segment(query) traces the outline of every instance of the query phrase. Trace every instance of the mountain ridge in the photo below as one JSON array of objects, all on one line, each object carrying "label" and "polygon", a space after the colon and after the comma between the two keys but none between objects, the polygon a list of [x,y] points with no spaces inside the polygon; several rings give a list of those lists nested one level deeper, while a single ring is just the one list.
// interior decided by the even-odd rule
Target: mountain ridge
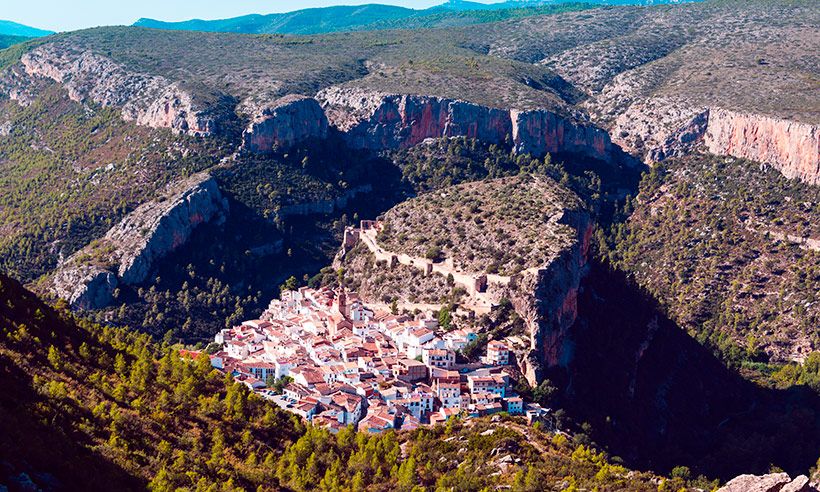
[{"label": "mountain ridge", "polygon": [[7,20],[0,20],[0,35],[6,35],[24,37],[29,38],[42,37],[54,34],[54,31],[40,29]]},{"label": "mountain ridge", "polygon": [[605,6],[626,5],[655,5],[667,3],[680,3],[699,0],[576,0],[559,1],[549,0],[510,0],[489,4],[460,0],[451,0],[445,3],[425,9],[414,9],[377,3],[354,6],[334,6],[303,9],[284,13],[262,14],[252,14],[224,19],[193,19],[182,21],[164,21],[148,18],[140,18],[132,26],[173,30],[189,30],[207,32],[229,32],[249,34],[285,34],[302,35],[349,31],[443,27],[451,25],[467,25],[567,11]]}]

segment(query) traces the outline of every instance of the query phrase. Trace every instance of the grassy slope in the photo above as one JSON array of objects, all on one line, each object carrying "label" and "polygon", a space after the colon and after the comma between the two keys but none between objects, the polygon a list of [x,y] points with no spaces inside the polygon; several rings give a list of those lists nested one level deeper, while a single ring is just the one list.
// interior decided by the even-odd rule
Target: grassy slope
[{"label": "grassy slope", "polygon": [[22,43],[29,40],[30,38],[21,36],[3,35],[0,34],[0,50],[7,48],[16,44]]},{"label": "grassy slope", "polygon": [[154,191],[169,181],[213,165],[220,151],[217,143],[175,138],[169,131],[153,131],[124,122],[118,112],[112,109],[87,107],[68,100],[60,88],[46,83],[33,105],[22,107],[13,102],[0,100],[0,120],[7,125],[7,135],[0,135],[0,182],[4,191],[0,200],[0,232],[0,268],[28,282],[55,266],[60,252],[66,257],[105,231],[128,211],[153,196]]}]

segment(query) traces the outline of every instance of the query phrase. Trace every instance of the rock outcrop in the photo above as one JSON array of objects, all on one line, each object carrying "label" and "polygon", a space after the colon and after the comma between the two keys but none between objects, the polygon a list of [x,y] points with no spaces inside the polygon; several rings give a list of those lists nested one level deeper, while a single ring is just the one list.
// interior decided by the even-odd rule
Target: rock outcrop
[{"label": "rock outcrop", "polygon": [[124,283],[133,285],[143,282],[147,277],[155,261],[163,257],[186,242],[196,227],[205,222],[222,223],[225,219],[225,215],[228,210],[228,201],[221,193],[215,180],[207,174],[199,174],[174,185],[164,199],[147,202],[136,209],[105,235],[104,240],[116,246],[116,250],[113,256],[118,266],[118,276]]},{"label": "rock outcrop", "polygon": [[648,98],[631,105],[626,111],[616,117],[611,131],[613,141],[626,151],[638,156],[646,163],[658,162],[668,158],[681,156],[694,150],[700,145],[708,123],[709,113],[708,108],[696,108],[677,100],[666,98]]},{"label": "rock outcrop", "polygon": [[718,108],[695,107],[676,99],[665,97],[655,97],[634,102],[613,120],[611,130],[614,142],[630,153],[640,156],[647,163],[658,162],[671,157],[677,157],[703,148],[714,154],[732,156],[769,164],[789,178],[799,179],[810,184],[820,184],[820,126],[758,114],[752,114]]},{"label": "rock outcrop", "polygon": [[542,110],[522,111],[512,110],[510,114],[512,125],[512,138],[517,152],[540,156],[549,153],[565,152],[590,156],[602,160],[609,160],[612,153],[612,143],[607,132],[594,126],[575,124],[554,113]]},{"label": "rock outcrop", "polygon": [[227,199],[223,197],[214,179],[206,174],[200,174],[174,184],[162,198],[142,204],[116,225],[101,239],[80,250],[67,259],[55,272],[50,279],[50,289],[56,295],[70,302],[72,307],[87,309],[100,308],[109,305],[113,299],[113,291],[119,285],[136,285],[146,280],[156,262],[180,246],[187,242],[196,227],[207,222],[218,223],[225,220],[228,209]]},{"label": "rock outcrop", "polygon": [[817,490],[814,486],[810,485],[808,477],[801,475],[792,480],[787,473],[775,473],[761,476],[751,475],[741,475],[731,480],[723,487],[718,490],[718,492],[813,492]]},{"label": "rock outcrop", "polygon": [[277,100],[272,104],[256,110],[252,120],[244,132],[243,137],[244,147],[248,150],[255,153],[265,153],[270,152],[276,148],[286,148],[310,139],[323,139],[327,137],[328,127],[328,121],[322,108],[314,98],[292,95]]},{"label": "rock outcrop", "polygon": [[[103,106],[120,108],[124,119],[145,126],[156,128],[169,128],[179,133],[195,135],[211,135],[219,133],[233,116],[231,98],[223,94],[196,95],[163,77],[134,72],[106,57],[87,51],[78,51],[58,43],[50,43],[33,49],[21,57],[21,63],[28,76],[50,79],[62,85],[67,91],[70,98],[76,101],[92,101]],[[7,91],[12,99],[20,99],[25,105],[27,95],[16,89],[15,91]]]},{"label": "rock outcrop", "polygon": [[718,108],[713,108],[709,114],[709,122],[704,137],[704,144],[709,151],[716,154],[729,155],[770,164],[782,172],[786,177],[799,179],[810,184],[820,184],[820,126],[759,115],[742,113]]},{"label": "rock outcrop", "polygon": [[524,275],[509,288],[508,294],[517,313],[522,316],[527,326],[530,337],[530,350],[519,362],[522,371],[531,385],[536,386],[543,378],[543,369],[557,366],[566,367],[572,359],[571,342],[567,334],[578,317],[578,294],[581,280],[586,270],[592,227],[589,215],[581,211],[566,212],[562,221],[570,225],[579,233],[573,247],[564,249],[550,264],[541,269]]},{"label": "rock outcrop", "polygon": [[552,112],[541,110],[522,111],[487,107],[464,101],[431,96],[390,94],[360,89],[333,87],[321,91],[317,96],[326,112],[330,124],[339,131],[349,146],[355,148],[375,150],[406,148],[416,145],[429,138],[464,136],[490,143],[510,142],[518,152],[539,155],[562,152],[578,153],[603,160],[611,160],[612,145],[607,132],[591,126],[575,123]]},{"label": "rock outcrop", "polygon": [[97,265],[85,265],[81,264],[59,269],[52,276],[52,291],[57,297],[67,300],[72,307],[83,309],[95,309],[109,306],[113,301],[113,294],[119,283],[115,274],[107,269]]}]

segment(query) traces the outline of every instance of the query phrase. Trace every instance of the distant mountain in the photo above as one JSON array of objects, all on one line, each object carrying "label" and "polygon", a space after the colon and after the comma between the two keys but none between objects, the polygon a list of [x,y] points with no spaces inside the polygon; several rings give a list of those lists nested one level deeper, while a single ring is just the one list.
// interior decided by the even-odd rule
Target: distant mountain
[{"label": "distant mountain", "polygon": [[696,0],[577,0],[571,3],[558,0],[509,0],[491,4],[462,0],[451,0],[441,5],[421,10],[377,4],[304,9],[286,13],[262,15],[256,14],[220,20],[204,20],[196,19],[178,22],[167,22],[145,18],[138,20],[133,26],[159,29],[212,32],[227,32],[253,34],[283,34],[302,35],[334,32],[406,28],[413,29],[475,24],[610,5],[677,3]]},{"label": "distant mountain", "polygon": [[10,21],[4,20],[0,20],[0,35],[14,36],[31,38],[36,37],[43,37],[54,33],[55,32],[35,28]]},{"label": "distant mountain", "polygon": [[164,22],[151,19],[139,19],[134,26],[164,29],[204,31],[209,32],[231,32],[257,34],[268,33],[297,34],[312,34],[345,30],[353,30],[364,25],[387,20],[394,20],[410,17],[416,14],[416,10],[400,7],[374,4],[359,6],[338,6],[307,9],[281,14],[260,15],[256,14],[221,20],[192,20],[180,22]]}]

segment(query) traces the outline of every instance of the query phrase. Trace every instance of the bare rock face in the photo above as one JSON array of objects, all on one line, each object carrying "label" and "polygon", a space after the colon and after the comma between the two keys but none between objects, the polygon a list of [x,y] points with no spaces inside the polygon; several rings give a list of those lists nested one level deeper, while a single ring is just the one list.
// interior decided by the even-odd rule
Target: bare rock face
[{"label": "bare rock face", "polygon": [[704,143],[710,152],[758,161],[773,165],[789,178],[796,178],[811,184],[820,184],[820,126],[758,115],[748,114],[716,108],[710,111],[709,122],[704,138]]},{"label": "bare rock face", "polygon": [[809,478],[804,475],[800,475],[794,479],[783,487],[780,492],[811,492],[817,489],[809,484]]},{"label": "bare rock face", "polygon": [[614,141],[625,150],[641,157],[646,163],[658,162],[667,158],[680,156],[690,152],[700,144],[707,125],[709,112],[707,108],[694,108],[678,101],[665,98],[651,98],[637,102],[615,118],[612,133]]},{"label": "bare rock face", "polygon": [[107,269],[94,265],[79,265],[70,268],[60,269],[55,273],[52,279],[52,289],[55,295],[69,302],[71,306],[83,309],[96,309],[110,305],[113,300],[113,293],[118,284],[117,276]]},{"label": "bare rock face", "polygon": [[358,89],[330,88],[320,92],[317,96],[322,102],[331,124],[342,132],[349,145],[355,148],[378,149],[391,149],[411,147],[428,138],[466,136],[494,143],[501,143],[511,132],[511,124],[508,111],[485,107],[463,101],[447,99],[430,96],[388,94]]},{"label": "bare rock face", "polygon": [[540,155],[550,152],[567,152],[580,153],[604,160],[611,159],[611,141],[605,131],[589,126],[576,124],[554,113],[542,110],[524,111],[491,108],[464,101],[429,96],[388,94],[360,89],[333,87],[321,91],[316,97],[321,101],[331,125],[336,128],[351,147],[375,150],[405,148],[416,145],[429,138],[464,136],[490,143],[514,142],[516,151]]},{"label": "bare rock face", "polygon": [[777,473],[760,476],[750,475],[741,475],[731,480],[723,487],[718,490],[718,492],[810,492],[816,490],[809,485],[807,476],[802,475],[792,480],[787,473]]},{"label": "bare rock face", "polygon": [[590,156],[602,160],[609,160],[612,150],[612,145],[608,132],[592,126],[575,124],[551,112],[541,110],[527,111],[518,111],[514,110],[510,112],[513,126],[512,133],[516,151],[520,153],[526,153],[534,155],[543,155],[547,153],[568,152]]},{"label": "bare rock face", "polygon": [[[221,126],[232,116],[226,109],[229,105],[227,96],[216,94],[216,100],[199,100],[192,94],[164,77],[132,72],[110,59],[88,51],[79,52],[57,43],[51,43],[36,48],[22,56],[21,63],[28,76],[50,79],[62,85],[72,100],[79,101],[89,100],[106,107],[120,107],[123,118],[141,125],[156,128],[169,128],[179,133],[195,135],[210,135],[218,133]],[[11,98],[25,103],[25,94],[10,94]]]},{"label": "bare rock face", "polygon": [[112,302],[114,289],[119,285],[136,285],[146,280],[155,262],[187,242],[196,227],[203,223],[224,221],[228,208],[227,199],[223,197],[214,179],[206,174],[200,174],[174,184],[162,198],[141,205],[114,227],[101,239],[73,254],[56,271],[50,279],[50,288],[54,294],[70,302],[73,308],[91,309],[108,306]]},{"label": "bare rock face", "polygon": [[517,311],[525,321],[530,335],[530,350],[524,359],[519,361],[522,371],[531,385],[536,386],[543,378],[542,371],[546,368],[559,366],[566,367],[573,358],[567,334],[578,317],[578,292],[581,280],[586,270],[592,226],[589,216],[584,211],[566,211],[563,222],[570,224],[577,230],[577,239],[571,248],[564,249],[554,261],[535,272],[525,274],[514,286],[508,295]]},{"label": "bare rock face", "polygon": [[140,206],[109,231],[104,239],[117,247],[115,257],[118,264],[118,275],[125,284],[138,284],[146,279],[154,262],[163,257],[186,242],[196,227],[205,222],[223,222],[228,208],[227,199],[222,196],[215,180],[206,174],[200,174],[176,184],[165,199],[148,202]]},{"label": "bare rock face", "polygon": [[255,153],[267,153],[278,147],[286,148],[310,139],[323,139],[327,137],[328,127],[328,121],[322,108],[315,99],[302,96],[290,95],[282,98],[269,105],[255,111],[255,115],[243,134],[244,147],[248,150]]}]

